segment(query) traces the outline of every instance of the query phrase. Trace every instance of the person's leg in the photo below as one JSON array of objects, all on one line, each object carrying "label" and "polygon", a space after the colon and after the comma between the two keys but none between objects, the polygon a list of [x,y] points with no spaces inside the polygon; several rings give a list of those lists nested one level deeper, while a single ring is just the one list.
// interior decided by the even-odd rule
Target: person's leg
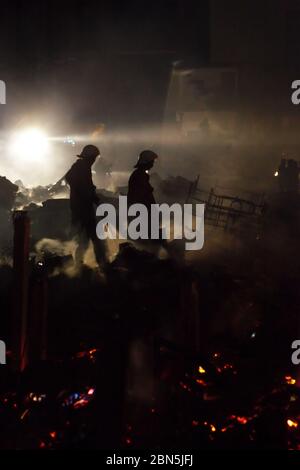
[{"label": "person's leg", "polygon": [[79,226],[77,231],[76,240],[78,244],[75,253],[75,264],[77,268],[81,268],[83,264],[83,261],[85,253],[88,247],[89,241],[89,239],[85,229],[83,226]]},{"label": "person's leg", "polygon": [[108,261],[108,257],[107,248],[105,240],[99,240],[97,236],[93,236],[95,237],[91,238],[93,244],[95,256],[99,267],[102,268],[106,265]]},{"label": "person's leg", "polygon": [[88,239],[92,241],[96,260],[99,267],[103,269],[106,264],[108,261],[108,257],[107,248],[105,240],[101,240],[97,237],[96,230],[96,218],[92,215],[87,223],[87,229]]}]

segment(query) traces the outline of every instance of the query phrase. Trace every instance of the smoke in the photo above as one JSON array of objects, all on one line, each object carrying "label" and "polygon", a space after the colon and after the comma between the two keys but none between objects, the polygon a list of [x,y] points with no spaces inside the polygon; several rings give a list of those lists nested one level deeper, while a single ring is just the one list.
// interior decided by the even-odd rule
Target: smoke
[{"label": "smoke", "polygon": [[68,241],[62,241],[54,239],[43,238],[36,243],[35,248],[37,254],[42,256],[44,253],[51,254],[58,256],[67,256],[74,253],[76,247],[76,243],[74,240]]},{"label": "smoke", "polygon": [[[57,275],[62,273],[70,277],[74,277],[80,275],[80,273],[71,259],[70,261],[70,255],[74,259],[76,249],[78,245],[75,239],[68,241],[63,241],[56,239],[43,238],[36,243],[35,250],[38,259],[42,259],[46,256],[51,257],[66,257],[68,261],[54,270],[53,275]],[[99,267],[96,260],[92,243],[91,241],[85,253],[83,261],[84,265],[93,270],[98,270]],[[117,253],[119,248],[119,240],[106,240],[106,244],[109,262],[113,260]]]},{"label": "smoke", "polygon": [[150,405],[154,394],[155,381],[153,375],[154,368],[153,359],[153,340],[149,338],[136,339],[131,342],[129,354],[129,364],[127,376],[128,384],[128,394],[131,399],[134,399]]},{"label": "smoke", "polygon": [[0,258],[0,267],[8,267],[12,268],[13,266],[13,258],[11,256],[7,255],[2,255]]},{"label": "smoke", "polygon": [[180,175],[190,179],[200,174],[200,183],[206,188],[222,185],[231,188],[241,188],[258,191],[272,189],[274,182],[273,174],[278,165],[283,151],[296,158],[299,150],[293,136],[281,134],[280,140],[276,135],[276,131],[272,134],[268,133],[263,140],[264,129],[262,124],[251,122],[241,130],[236,126],[234,135],[230,130],[226,131],[225,118],[224,123],[222,132],[218,132],[218,126],[211,124],[213,130],[210,135],[198,129],[189,131],[188,122],[169,123],[165,122],[150,126],[142,123],[138,126],[128,126],[125,121],[123,127],[105,129],[99,134],[95,133],[95,126],[90,126],[89,132],[84,132],[84,124],[81,135],[74,129],[74,136],[71,129],[69,133],[74,141],[74,145],[65,144],[65,136],[49,137],[50,153],[45,160],[41,159],[35,163],[24,161],[22,165],[12,156],[7,154],[5,141],[6,137],[2,134],[0,173],[12,180],[22,180],[25,185],[35,186],[53,184],[63,176],[74,162],[83,145],[90,143],[100,146],[101,157],[94,167],[94,181],[98,187],[113,190],[126,184],[129,176],[140,152],[148,148],[152,149],[160,156],[155,165],[155,171],[163,177]]}]

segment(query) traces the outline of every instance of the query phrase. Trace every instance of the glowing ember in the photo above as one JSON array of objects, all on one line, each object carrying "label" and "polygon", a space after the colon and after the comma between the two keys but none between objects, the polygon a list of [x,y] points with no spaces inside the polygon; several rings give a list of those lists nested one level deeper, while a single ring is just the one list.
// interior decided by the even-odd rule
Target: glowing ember
[{"label": "glowing ember", "polygon": [[93,361],[95,358],[96,353],[99,351],[98,349],[94,348],[93,349],[82,351],[76,353],[75,357],[80,359],[82,358],[86,358]]},{"label": "glowing ember", "polygon": [[296,384],[296,380],[290,376],[285,376],[285,380],[287,384],[292,385]]},{"label": "glowing ember", "polygon": [[20,418],[22,421],[24,419],[29,412],[29,411],[27,408],[22,414]]},{"label": "glowing ember", "polygon": [[292,428],[296,428],[298,427],[298,423],[295,421],[291,419],[288,419],[287,422],[288,426]]},{"label": "glowing ember", "polygon": [[89,402],[89,401],[83,398],[77,401],[73,404],[74,409],[76,409],[86,406]]},{"label": "glowing ember", "polygon": [[246,424],[248,421],[248,419],[244,417],[241,417],[237,416],[236,419],[240,424]]},{"label": "glowing ember", "polygon": [[199,366],[198,370],[200,374],[202,374],[206,373],[205,369],[201,366]]},{"label": "glowing ember", "polygon": [[206,420],[203,424],[205,425],[203,426],[209,426],[209,427],[211,431],[212,432],[216,432],[216,426],[215,428],[214,424],[209,424]]},{"label": "glowing ember", "polygon": [[46,395],[44,394],[29,393],[28,398],[30,400],[34,402],[39,402],[39,403],[43,401],[46,397]]},{"label": "glowing ember", "polygon": [[197,379],[196,382],[201,385],[203,386],[207,386],[207,385],[205,381],[200,379]]}]

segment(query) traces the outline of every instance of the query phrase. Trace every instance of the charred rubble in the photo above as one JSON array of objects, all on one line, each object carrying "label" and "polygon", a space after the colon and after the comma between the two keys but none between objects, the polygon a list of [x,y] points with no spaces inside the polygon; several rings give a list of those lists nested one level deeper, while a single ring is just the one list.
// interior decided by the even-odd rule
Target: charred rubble
[{"label": "charred rubble", "polygon": [[[68,199],[43,198],[49,194],[49,188],[39,188],[29,194],[22,184],[16,200],[27,210],[14,218],[14,243],[25,242],[15,231],[31,222],[31,230],[25,300],[28,317],[23,331],[27,344],[25,367],[14,367],[15,341],[11,313],[15,308],[16,289],[23,285],[23,273],[14,271],[25,251],[14,249],[14,266],[4,257],[0,269],[0,307],[2,314],[3,335],[8,339],[8,365],[1,375],[0,390],[1,449],[129,448],[258,449],[267,448],[300,449],[300,390],[297,370],[290,361],[290,345],[297,335],[300,299],[298,286],[297,241],[299,234],[299,194],[272,194],[263,203],[254,201],[255,210],[242,207],[245,196],[233,195],[234,205],[215,203],[216,190],[203,196],[195,185],[179,177],[163,181],[157,175],[156,182],[164,197],[182,194],[182,200],[206,200],[212,220],[206,226],[224,243],[222,253],[213,251],[183,264],[173,259],[161,259],[128,243],[121,244],[103,279],[93,268],[86,265],[80,274],[69,274],[73,256],[50,249],[35,252],[36,243],[43,238],[68,240]],[[103,197],[113,201],[117,196],[112,193],[102,192]],[[13,204],[4,210],[6,222]]]}]

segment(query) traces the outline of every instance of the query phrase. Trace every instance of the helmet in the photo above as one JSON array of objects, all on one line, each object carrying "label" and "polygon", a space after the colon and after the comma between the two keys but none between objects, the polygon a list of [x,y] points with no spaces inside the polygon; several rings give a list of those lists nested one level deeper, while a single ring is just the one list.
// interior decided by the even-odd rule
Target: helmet
[{"label": "helmet", "polygon": [[137,163],[134,167],[136,168],[140,166],[146,165],[146,164],[154,162],[158,157],[158,155],[154,152],[150,150],[145,150],[140,153]]},{"label": "helmet", "polygon": [[93,145],[86,145],[82,150],[80,154],[76,156],[78,156],[80,158],[96,158],[99,154],[100,156],[100,152],[98,148],[99,147],[97,147]]}]

